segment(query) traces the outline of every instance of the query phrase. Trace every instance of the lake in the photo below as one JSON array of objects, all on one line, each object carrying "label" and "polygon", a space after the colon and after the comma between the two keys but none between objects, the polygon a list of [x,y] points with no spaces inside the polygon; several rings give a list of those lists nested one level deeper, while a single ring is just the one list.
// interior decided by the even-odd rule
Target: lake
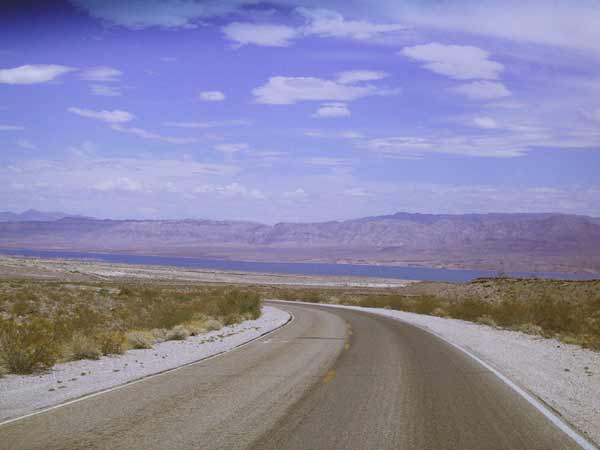
[{"label": "lake", "polygon": [[[498,272],[481,270],[388,266],[319,263],[304,263],[254,262],[180,257],[164,256],[155,256],[59,251],[30,250],[26,249],[0,249],[0,253],[7,255],[59,259],[91,260],[114,263],[149,265],[172,266],[189,268],[284,274],[350,276],[453,282],[464,282],[480,277],[490,277],[497,276]],[[569,279],[599,279],[600,275],[591,275],[548,272],[506,272],[509,277],[531,277]]]}]

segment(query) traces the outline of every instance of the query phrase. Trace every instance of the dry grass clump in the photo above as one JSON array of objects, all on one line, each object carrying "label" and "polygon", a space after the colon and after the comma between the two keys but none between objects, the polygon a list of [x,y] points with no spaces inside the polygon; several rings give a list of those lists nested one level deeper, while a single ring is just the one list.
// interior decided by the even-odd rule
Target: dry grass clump
[{"label": "dry grass clump", "polygon": [[195,336],[203,333],[207,331],[207,329],[205,321],[199,320],[194,320],[187,322],[184,324],[186,329],[188,330],[191,336]]},{"label": "dry grass clump", "polygon": [[190,335],[191,334],[190,332],[185,326],[181,325],[177,325],[167,332],[166,340],[183,340],[187,339]]},{"label": "dry grass clump", "polygon": [[143,330],[133,330],[126,333],[128,343],[130,348],[135,349],[148,349],[152,348],[156,341],[155,337],[151,332]]},{"label": "dry grass clump", "polygon": [[91,337],[79,333],[74,335],[71,341],[70,351],[72,360],[79,360],[83,359],[98,360],[102,355],[100,347],[97,341]]},{"label": "dry grass clump", "polygon": [[218,320],[214,319],[210,319],[206,321],[205,326],[206,330],[209,331],[215,331],[221,329],[224,325]]},{"label": "dry grass clump", "polygon": [[127,336],[124,332],[120,331],[110,331],[104,332],[98,334],[96,338],[100,348],[102,355],[112,355],[123,354],[126,350],[128,341]]}]

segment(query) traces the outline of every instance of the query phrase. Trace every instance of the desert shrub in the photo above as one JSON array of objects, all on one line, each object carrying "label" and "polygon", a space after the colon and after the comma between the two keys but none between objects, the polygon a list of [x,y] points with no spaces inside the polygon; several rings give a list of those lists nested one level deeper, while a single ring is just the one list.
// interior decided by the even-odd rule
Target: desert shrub
[{"label": "desert shrub", "polygon": [[205,332],[206,330],[207,332],[206,326],[204,321],[198,320],[194,320],[187,322],[184,324],[185,328],[189,331],[191,336],[195,336]]},{"label": "desert shrub", "polygon": [[134,349],[148,349],[152,348],[155,342],[155,337],[151,332],[143,330],[135,330],[127,332],[127,338],[129,346]]},{"label": "desert shrub", "polygon": [[0,352],[5,365],[11,373],[24,374],[32,373],[37,370],[49,368],[56,362],[60,354],[60,344],[55,338],[51,320],[35,317],[25,322],[18,323],[13,320],[0,320]]},{"label": "desert shrub", "polygon": [[73,360],[79,360],[86,359],[95,360],[99,359],[102,354],[100,346],[96,340],[91,337],[79,333],[74,335],[70,346],[71,358]]},{"label": "desert shrub", "polygon": [[440,306],[440,301],[436,298],[432,296],[424,296],[418,298],[414,301],[412,309],[414,313],[430,315],[434,310]]},{"label": "desert shrub", "polygon": [[514,326],[524,322],[528,319],[529,309],[526,303],[517,301],[513,299],[506,299],[493,308],[492,315],[493,319],[501,326]]},{"label": "desert shrub", "polygon": [[127,345],[127,337],[125,333],[121,331],[109,331],[98,334],[97,338],[97,342],[99,343],[100,350],[103,355],[123,354],[125,352]]},{"label": "desert shrub", "polygon": [[467,299],[447,305],[450,316],[456,318],[468,321],[474,321],[478,318],[487,315],[491,315],[492,309],[492,305],[482,300],[475,298],[467,298]]},{"label": "desert shrub", "polygon": [[223,324],[219,321],[215,319],[210,319],[206,321],[205,326],[208,332],[209,331],[215,331],[220,329],[223,328]]},{"label": "desert shrub", "polygon": [[447,310],[441,307],[437,307],[432,311],[432,315],[444,318],[449,317],[449,314]]},{"label": "desert shrub", "polygon": [[561,333],[577,331],[579,325],[573,316],[573,308],[565,299],[554,299],[542,297],[533,301],[530,308],[533,320],[537,324],[547,332],[554,333]]},{"label": "desert shrub", "polygon": [[538,325],[531,323],[527,322],[529,323],[524,323],[514,327],[515,330],[524,333],[534,335],[542,335],[543,333],[543,328]]},{"label": "desert shrub", "polygon": [[187,339],[190,335],[189,331],[185,326],[181,325],[177,325],[168,331],[166,336],[166,340],[183,340]]},{"label": "desert shrub", "polygon": [[493,327],[497,327],[498,325],[494,319],[490,316],[489,315],[485,315],[480,317],[476,320],[477,323]]},{"label": "desert shrub", "polygon": [[155,342],[164,342],[167,338],[167,332],[169,331],[162,328],[154,328],[150,331],[154,338],[155,338]]}]

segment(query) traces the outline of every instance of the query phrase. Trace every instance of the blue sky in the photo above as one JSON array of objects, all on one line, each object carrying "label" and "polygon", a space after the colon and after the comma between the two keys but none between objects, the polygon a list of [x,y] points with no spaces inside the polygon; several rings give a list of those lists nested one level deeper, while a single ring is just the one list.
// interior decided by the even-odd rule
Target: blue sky
[{"label": "blue sky", "polygon": [[115,218],[210,218],[254,220],[263,222],[333,220],[403,211],[443,213],[552,211],[600,216],[600,8],[600,1],[419,1],[187,1],[183,0],[113,1],[75,0],[37,7],[17,2],[0,16],[0,209],[17,211],[32,208]]}]

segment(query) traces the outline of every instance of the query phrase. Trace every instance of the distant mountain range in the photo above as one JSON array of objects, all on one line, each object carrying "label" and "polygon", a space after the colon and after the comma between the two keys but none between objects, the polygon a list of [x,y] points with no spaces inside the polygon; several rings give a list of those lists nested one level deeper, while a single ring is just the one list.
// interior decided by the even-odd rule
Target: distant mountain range
[{"label": "distant mountain range", "polygon": [[238,221],[190,220],[105,220],[34,211],[28,211],[12,219],[3,212],[0,227],[0,248],[19,248],[130,253],[267,261],[294,261],[427,266],[431,267],[474,268],[504,271],[551,271],[600,273],[600,219],[585,216],[556,214],[481,214],[445,215],[401,213],[350,220],[315,223],[280,223],[275,225]]},{"label": "distant mountain range", "polygon": [[80,216],[73,216],[65,213],[57,212],[44,212],[33,209],[26,210],[22,213],[4,212],[0,212],[0,222],[6,222],[13,221],[18,222],[41,221],[52,221],[61,219],[67,217],[82,217]]}]

